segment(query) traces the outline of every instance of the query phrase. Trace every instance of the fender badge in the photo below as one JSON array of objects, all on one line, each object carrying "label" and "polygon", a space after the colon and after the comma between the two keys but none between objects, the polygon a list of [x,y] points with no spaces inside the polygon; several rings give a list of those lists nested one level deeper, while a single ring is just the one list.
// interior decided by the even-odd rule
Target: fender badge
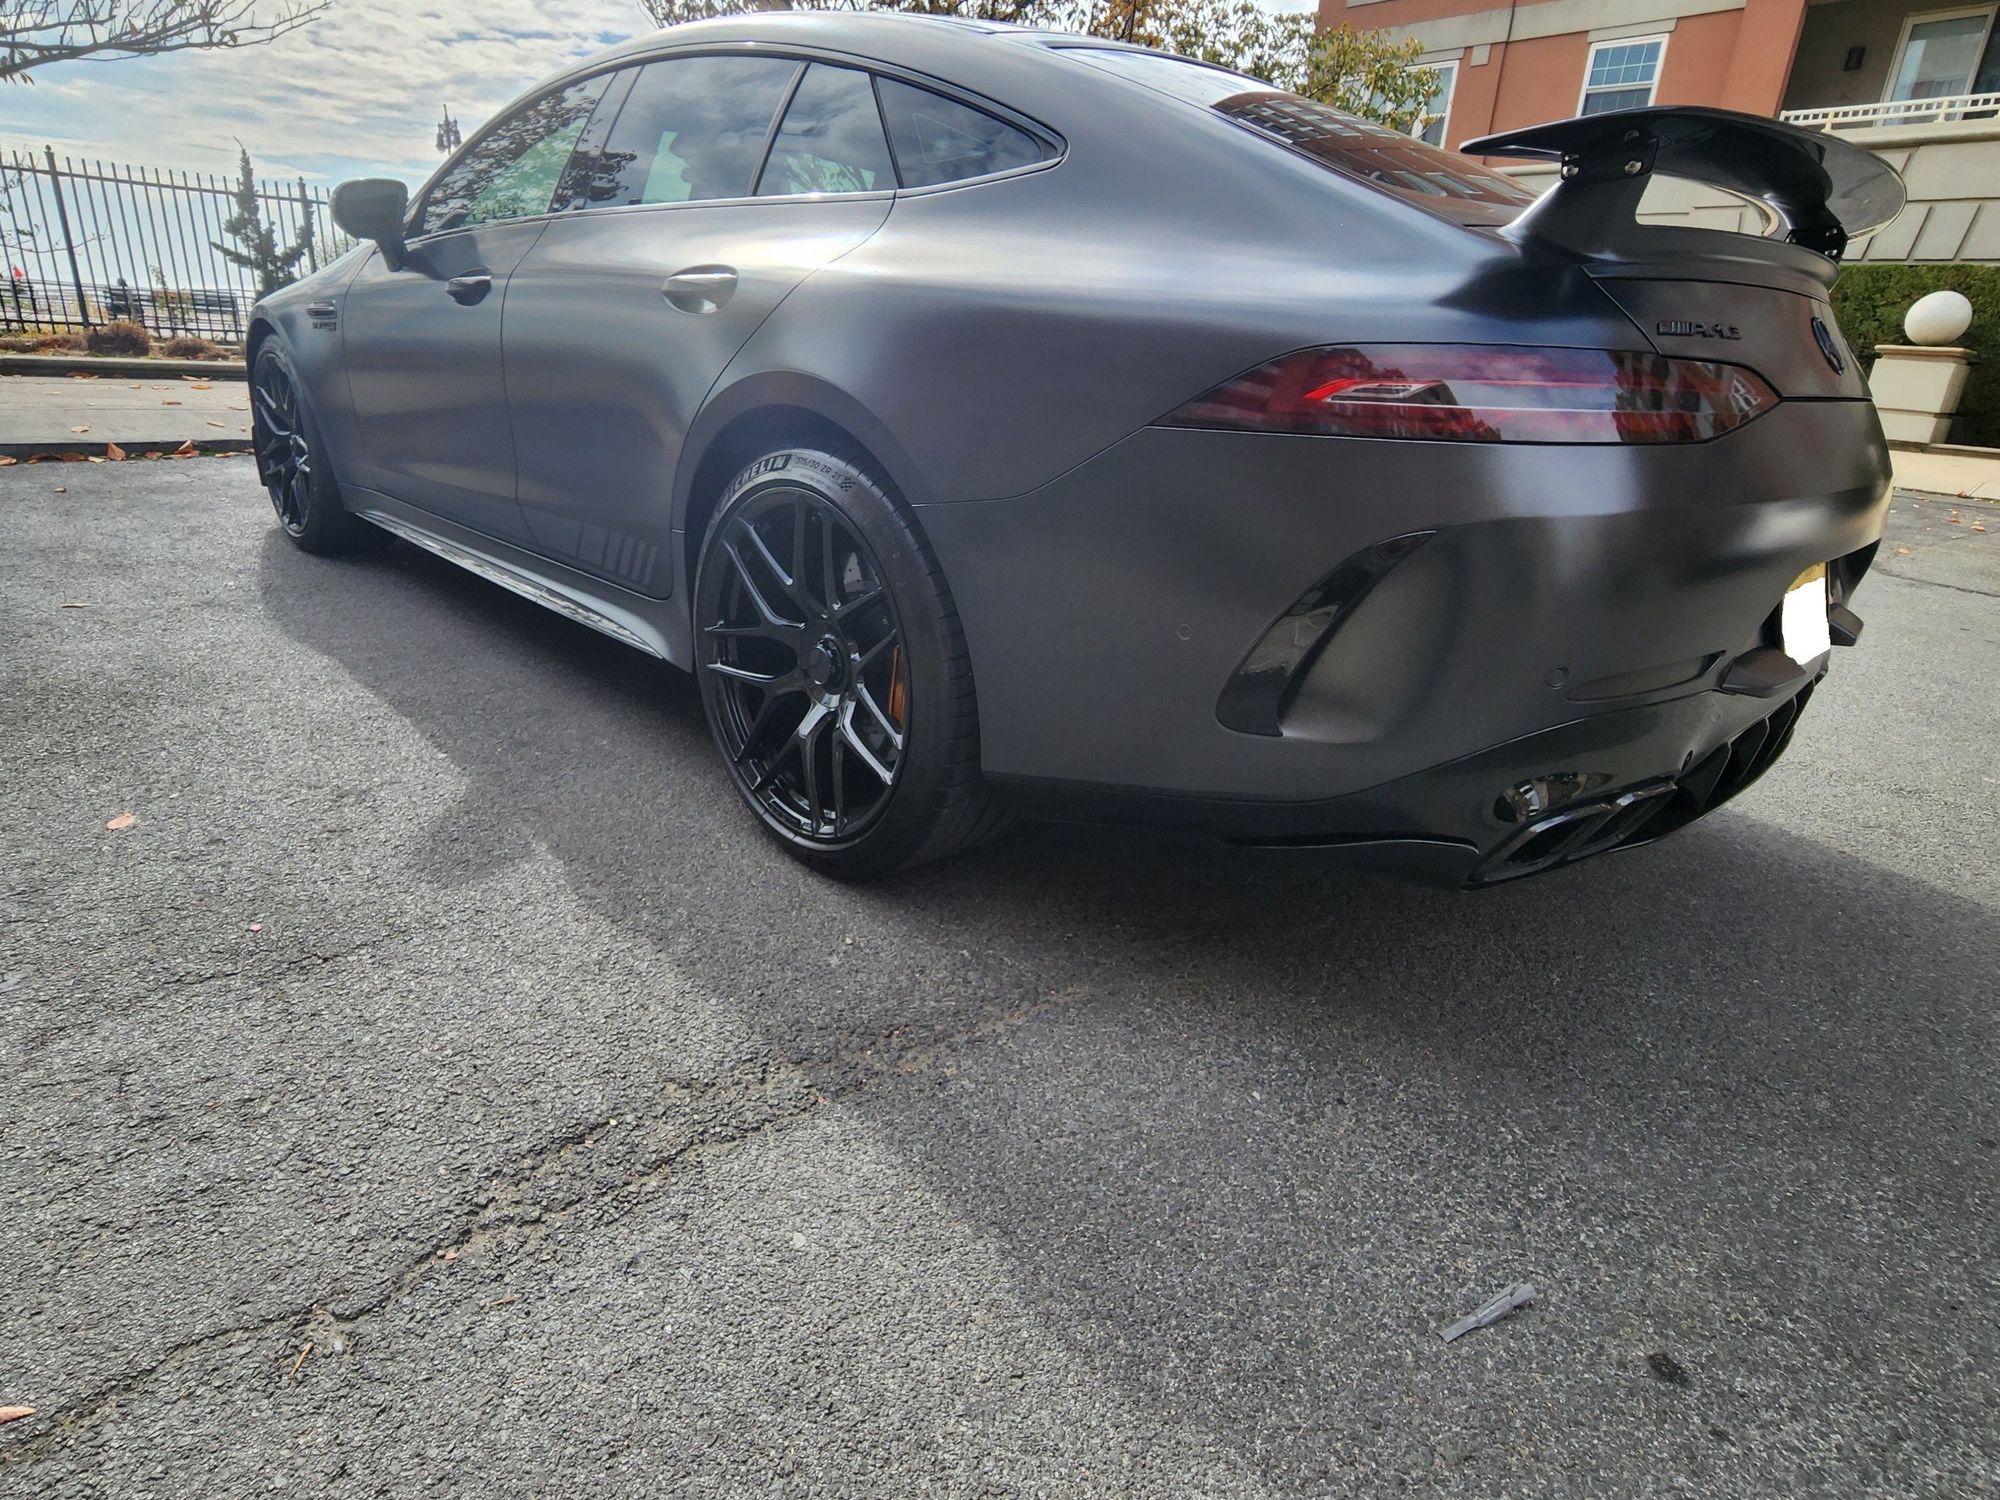
[{"label": "fender badge", "polygon": [[1833,333],[1820,317],[1814,316],[1811,320],[1811,329],[1821,352],[1836,375],[1844,373],[1846,360]]}]

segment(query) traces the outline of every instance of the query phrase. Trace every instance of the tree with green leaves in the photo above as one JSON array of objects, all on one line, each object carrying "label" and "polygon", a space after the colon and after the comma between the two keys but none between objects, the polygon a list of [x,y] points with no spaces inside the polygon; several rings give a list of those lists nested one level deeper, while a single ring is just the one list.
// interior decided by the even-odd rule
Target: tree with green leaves
[{"label": "tree with green leaves", "polygon": [[276,227],[265,221],[248,151],[239,141],[239,174],[234,196],[235,212],[221,227],[237,244],[233,247],[215,241],[210,244],[230,263],[250,271],[257,279],[259,296],[268,295],[295,280],[297,266],[313,249],[313,215],[304,215],[299,236],[285,249],[278,248]]}]

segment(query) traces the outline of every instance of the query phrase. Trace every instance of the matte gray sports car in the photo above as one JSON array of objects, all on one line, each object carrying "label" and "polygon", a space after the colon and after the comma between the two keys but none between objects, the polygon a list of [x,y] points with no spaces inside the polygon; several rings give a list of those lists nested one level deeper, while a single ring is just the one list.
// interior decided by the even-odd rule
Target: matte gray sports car
[{"label": "matte gray sports car", "polygon": [[[1880,428],[1826,298],[1844,243],[1899,211],[1901,183],[1868,153],[1765,120],[1698,109],[1648,109],[1555,123],[1466,148],[1560,162],[1559,185],[1536,202],[1507,176],[1224,70],[1088,38],[929,18],[788,13],[684,26],[604,53],[532,90],[449,160],[410,205],[397,182],[349,182],[334,197],[337,221],[368,245],[258,305],[249,344],[260,469],[287,532],[314,552],[384,529],[697,675],[715,737],[746,803],[790,850],[833,873],[879,873],[962,849],[1019,810],[1094,818],[1171,818],[1243,840],[1364,848],[1457,883],[1483,884],[1659,837],[1739,791],[1782,751],[1831,652],[1860,629],[1847,603],[1879,543],[1889,474]],[[1639,225],[1633,211],[1654,170],[1725,186],[1769,206],[1770,236]]]}]

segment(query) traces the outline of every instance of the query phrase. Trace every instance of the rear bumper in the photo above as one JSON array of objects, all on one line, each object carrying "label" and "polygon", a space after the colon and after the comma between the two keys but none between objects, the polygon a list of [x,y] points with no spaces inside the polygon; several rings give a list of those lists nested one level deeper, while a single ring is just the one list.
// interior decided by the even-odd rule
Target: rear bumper
[{"label": "rear bumper", "polygon": [[[1014,499],[929,506],[920,512],[964,619],[978,688],[984,771],[1041,807],[1091,814],[1141,808],[1244,838],[1441,838],[1487,856],[1510,831],[1489,817],[1496,795],[1517,780],[1570,771],[1606,772],[1619,789],[1679,776],[1802,690],[1824,663],[1753,698],[1719,690],[1747,653],[1772,646],[1771,620],[1788,584],[1810,565],[1832,561],[1836,598],[1852,592],[1879,539],[1887,504],[1888,460],[1872,407],[1860,401],[1789,402],[1726,438],[1688,447],[1622,448],[1414,443],[1145,429],[1039,491]],[[1324,625],[1325,615],[1287,615],[1349,561],[1420,532],[1307,657],[1267,733],[1230,726],[1225,694],[1260,641]]]},{"label": "rear bumper", "polygon": [[1122,788],[1035,781],[1010,781],[1010,793],[1024,811],[1068,820],[1172,826],[1250,845],[1320,850],[1454,887],[1487,885],[1537,873],[1593,855],[1656,841],[1715,809],[1757,780],[1786,750],[1824,668],[1804,674],[1776,699],[1711,692],[1580,720],[1397,779],[1368,791],[1304,804],[1168,796]]}]

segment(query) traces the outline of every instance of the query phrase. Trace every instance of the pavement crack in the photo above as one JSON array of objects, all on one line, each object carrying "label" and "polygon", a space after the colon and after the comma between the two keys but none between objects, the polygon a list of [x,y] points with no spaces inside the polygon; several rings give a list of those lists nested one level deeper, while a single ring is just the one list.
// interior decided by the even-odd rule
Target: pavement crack
[{"label": "pavement crack", "polygon": [[2000,598],[2000,591],[1977,588],[1965,585],[1949,583],[1905,573],[1883,565],[1878,561],[1871,571],[1871,575],[1878,574],[1919,585],[1985,598]]},{"label": "pavement crack", "polygon": [[346,1351],[362,1325],[391,1312],[438,1270],[529,1248],[578,1214],[599,1205],[633,1203],[667,1183],[673,1174],[794,1124],[881,1084],[914,1077],[980,1043],[1011,1032],[1042,1014],[1075,1001],[1085,992],[1075,986],[1039,1000],[986,1013],[964,1027],[916,1039],[904,1027],[849,1039],[802,1056],[747,1064],[716,1079],[672,1081],[654,1108],[585,1122],[542,1141],[484,1186],[455,1231],[358,1300],[317,1299],[309,1306],[193,1335],[151,1362],[33,1424],[21,1437],[0,1441],[0,1467],[27,1463],[87,1436],[132,1396],[220,1345],[271,1336],[273,1383],[284,1377],[303,1340],[335,1353]]}]

